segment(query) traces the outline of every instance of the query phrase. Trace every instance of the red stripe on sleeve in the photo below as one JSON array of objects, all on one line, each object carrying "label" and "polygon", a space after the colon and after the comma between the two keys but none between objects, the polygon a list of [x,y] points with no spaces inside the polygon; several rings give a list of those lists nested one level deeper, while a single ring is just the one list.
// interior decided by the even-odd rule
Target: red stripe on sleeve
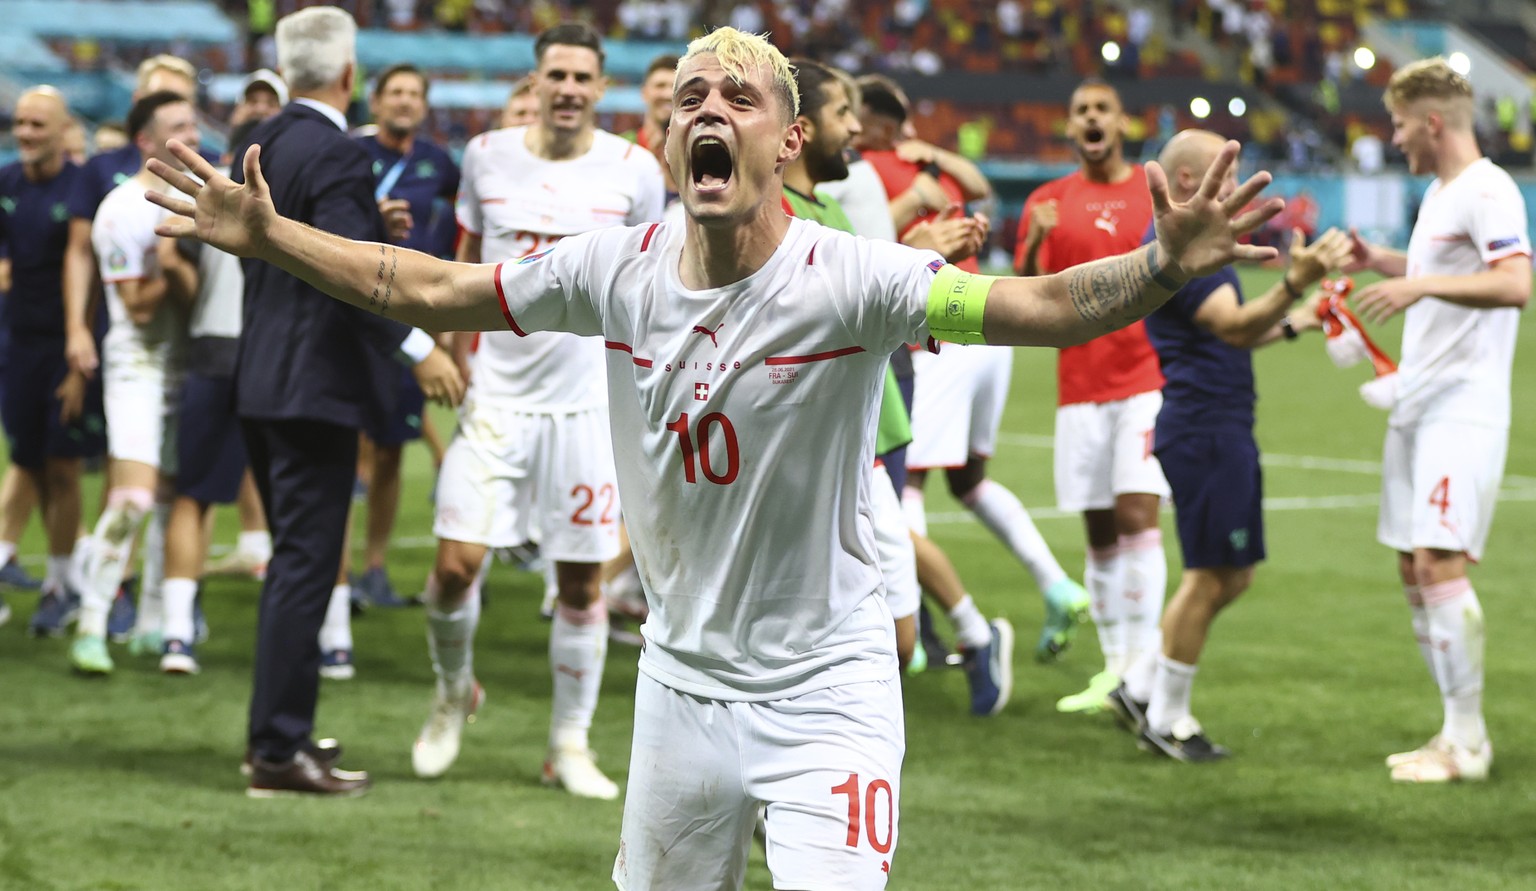
[{"label": "red stripe on sleeve", "polygon": [[765,364],[770,366],[803,364],[820,361],[828,360],[864,352],[864,348],[857,346],[852,346],[839,349],[820,352],[806,355],[792,356],[770,357],[765,360]]},{"label": "red stripe on sleeve", "polygon": [[503,315],[510,329],[520,337],[528,336],[518,325],[507,304],[501,279],[502,263],[498,263],[495,268],[494,275],[494,282]]},{"label": "red stripe on sleeve", "polygon": [[643,239],[640,251],[645,253],[648,249],[659,223],[653,223],[647,230]]}]

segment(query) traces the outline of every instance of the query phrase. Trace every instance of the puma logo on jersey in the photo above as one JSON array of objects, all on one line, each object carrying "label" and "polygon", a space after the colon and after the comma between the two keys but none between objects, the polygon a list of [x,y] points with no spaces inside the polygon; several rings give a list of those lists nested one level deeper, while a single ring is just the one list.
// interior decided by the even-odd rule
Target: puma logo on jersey
[{"label": "puma logo on jersey", "polygon": [[692,332],[708,336],[714,346],[718,348],[718,344],[716,336],[723,327],[723,322],[712,330],[702,325],[694,325]]},{"label": "puma logo on jersey", "polygon": [[1117,230],[1118,220],[1114,217],[1106,210],[1098,217],[1094,219],[1094,227],[1105,231],[1112,237],[1117,236]]}]

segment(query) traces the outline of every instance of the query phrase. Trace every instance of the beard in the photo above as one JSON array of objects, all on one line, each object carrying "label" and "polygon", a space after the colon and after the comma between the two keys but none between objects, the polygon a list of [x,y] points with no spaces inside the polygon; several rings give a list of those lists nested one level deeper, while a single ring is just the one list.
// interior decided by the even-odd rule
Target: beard
[{"label": "beard", "polygon": [[818,183],[844,180],[850,174],[846,152],[843,148],[838,148],[830,152],[809,154],[806,159],[807,170],[813,181]]}]

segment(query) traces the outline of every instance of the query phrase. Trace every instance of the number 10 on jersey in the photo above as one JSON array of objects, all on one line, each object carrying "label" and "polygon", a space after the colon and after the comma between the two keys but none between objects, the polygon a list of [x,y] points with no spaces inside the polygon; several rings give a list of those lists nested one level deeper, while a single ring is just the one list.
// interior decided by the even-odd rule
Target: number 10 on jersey
[{"label": "number 10 on jersey", "polygon": [[[684,476],[687,483],[696,484],[700,469],[708,482],[720,485],[728,485],[735,481],[740,469],[740,451],[734,428],[728,417],[721,412],[712,412],[699,418],[696,426],[692,426],[690,415],[685,411],[675,420],[666,425],[665,429],[676,434],[683,462]],[[725,455],[711,449],[714,428],[718,428]]]}]

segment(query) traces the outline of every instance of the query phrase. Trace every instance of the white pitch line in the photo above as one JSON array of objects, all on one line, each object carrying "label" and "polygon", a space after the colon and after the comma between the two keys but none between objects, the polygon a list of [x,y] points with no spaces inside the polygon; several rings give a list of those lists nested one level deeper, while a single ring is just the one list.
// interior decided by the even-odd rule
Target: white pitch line
[{"label": "white pitch line", "polygon": [[[1262,465],[1266,466],[1351,473],[1380,477],[1381,466],[1379,461],[1375,461],[1318,456],[1263,452],[1260,459]],[[1049,449],[1054,448],[1054,437],[1032,434],[1000,433],[998,439],[1000,443],[1022,447]],[[1523,489],[1536,489],[1536,478],[1511,474],[1505,474],[1504,484],[1509,487]]]}]

